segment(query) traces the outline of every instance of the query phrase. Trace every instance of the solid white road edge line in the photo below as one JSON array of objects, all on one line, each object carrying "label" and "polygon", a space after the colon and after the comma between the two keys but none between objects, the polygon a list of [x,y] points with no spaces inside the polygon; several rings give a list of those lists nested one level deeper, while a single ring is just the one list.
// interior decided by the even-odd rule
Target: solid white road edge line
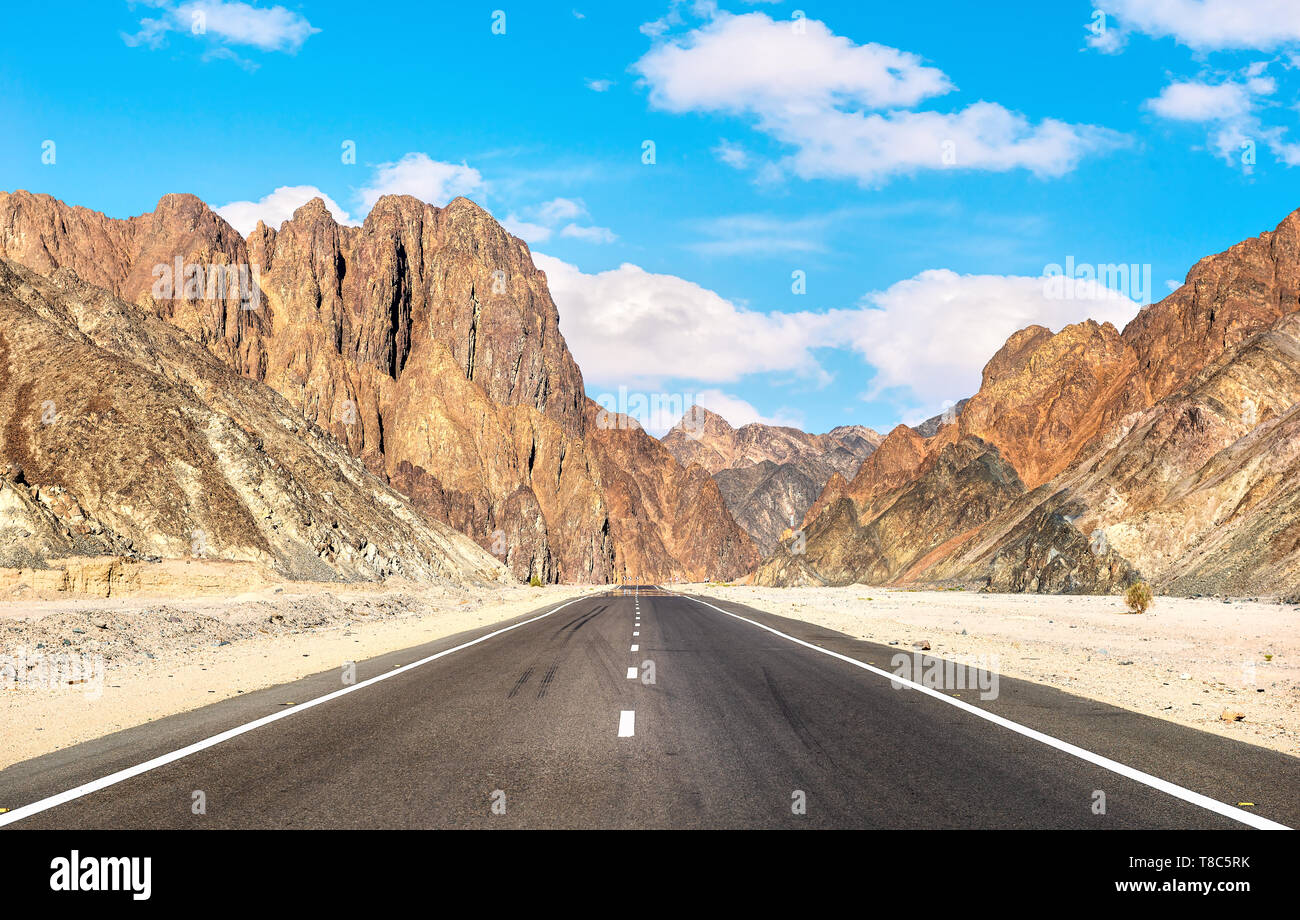
[{"label": "solid white road edge line", "polygon": [[1007,719],[923,685],[888,672],[853,658],[796,638],[748,618],[688,595],[676,595],[689,599],[805,647],[838,659],[877,675],[902,684],[991,722],[1095,765],[1208,810],[1258,829],[1271,830],[1291,830],[1288,826],[1264,818],[1208,797]]},{"label": "solid white road edge line", "polygon": [[634,736],[634,720],[635,716],[634,711],[626,710],[621,712],[620,716],[618,730],[618,737],[630,737]]},{"label": "solid white road edge line", "polygon": [[576,597],[538,616],[494,631],[475,639],[325,695],[233,728],[187,746],[66,791],[15,809],[0,816],[0,828],[41,812],[103,789],[206,749],[258,728],[377,683],[541,619],[585,597]]}]

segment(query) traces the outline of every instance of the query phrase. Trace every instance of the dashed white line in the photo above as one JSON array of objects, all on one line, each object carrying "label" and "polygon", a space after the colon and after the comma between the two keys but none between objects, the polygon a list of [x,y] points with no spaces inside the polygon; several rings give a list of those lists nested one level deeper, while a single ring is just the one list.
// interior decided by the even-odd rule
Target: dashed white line
[{"label": "dashed white line", "polygon": [[634,711],[629,710],[621,711],[620,716],[618,730],[618,737],[630,737],[634,736],[634,727],[635,715]]},{"label": "dashed white line", "polygon": [[636,652],[640,649],[638,644],[632,644],[630,648],[631,653],[632,652]]},{"label": "dashed white line", "polygon": [[638,676],[638,672],[636,666],[632,666],[627,669],[626,677],[629,679],[634,679]]},{"label": "dashed white line", "polygon": [[1025,726],[928,687],[853,658],[796,638],[761,623],[688,595],[676,595],[687,598],[724,614],[752,625],[804,647],[811,649],[920,692],[981,718],[1097,766],[1205,809],[1258,829],[1282,830],[1290,827],[1221,802]]},{"label": "dashed white line", "polygon": [[634,631],[633,634],[634,638],[635,637],[639,636],[639,631]]}]

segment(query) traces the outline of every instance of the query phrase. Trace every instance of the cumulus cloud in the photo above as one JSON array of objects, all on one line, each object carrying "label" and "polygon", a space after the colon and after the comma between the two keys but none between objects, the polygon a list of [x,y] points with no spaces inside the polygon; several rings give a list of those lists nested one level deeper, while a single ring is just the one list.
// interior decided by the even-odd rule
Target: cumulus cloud
[{"label": "cumulus cloud", "polygon": [[484,182],[478,170],[463,163],[458,164],[433,160],[425,152],[406,153],[399,161],[380,164],[360,193],[364,208],[368,212],[380,198],[386,195],[410,195],[440,208],[457,196],[472,194],[484,188]]},{"label": "cumulus cloud", "polygon": [[561,329],[589,384],[610,389],[620,385],[653,387],[665,379],[676,378],[714,384],[733,382],[750,373],[791,373],[822,379],[824,373],[810,350],[825,343],[826,316],[807,313],[764,313],[746,309],[701,286],[673,275],[651,273],[628,262],[612,270],[590,274],[556,258],[534,252],[534,262],[545,272],[561,318]]},{"label": "cumulus cloud", "polygon": [[1230,165],[1239,165],[1247,174],[1253,171],[1257,142],[1261,142],[1280,161],[1289,166],[1300,163],[1300,146],[1287,140],[1285,127],[1265,124],[1259,113],[1262,104],[1277,91],[1276,81],[1265,74],[1269,62],[1255,62],[1233,77],[1217,76],[1214,80],[1198,79],[1175,81],[1164,88],[1158,96],[1148,101],[1146,106],[1159,117],[1174,121],[1209,125],[1208,148]]},{"label": "cumulus cloud", "polygon": [[[140,19],[137,33],[122,35],[128,45],[156,48],[164,44],[169,34],[176,33],[222,45],[246,47],[264,51],[296,53],[312,34],[319,32],[304,16],[278,5],[265,8],[231,0],[190,0],[178,3],[156,0],[148,4],[158,9],[158,15]],[[213,57],[232,57],[227,49],[227,53],[213,53]]]},{"label": "cumulus cloud", "polygon": [[1148,102],[1149,109],[1164,118],[1199,122],[1239,117],[1249,112],[1252,106],[1250,94],[1246,87],[1238,83],[1229,82],[1212,84],[1192,80],[1172,83],[1164,88],[1158,96]]},{"label": "cumulus cloud", "polygon": [[814,352],[825,347],[856,353],[876,371],[865,397],[873,399],[884,395],[917,405],[925,417],[978,389],[984,365],[1015,331],[1036,323],[1054,330],[1089,318],[1123,327],[1140,309],[1137,302],[1090,279],[1060,290],[1045,277],[958,274],[948,270],[930,270],[866,296],[856,307],[818,312],[760,312],[745,308],[704,287],[672,275],[650,273],[632,263],[592,275],[556,258],[534,253],[534,262],[545,271],[561,316],[561,328],[590,385],[613,392],[620,386],[655,389],[670,379],[696,382],[717,398],[697,401],[739,425],[747,416],[722,400],[717,384],[735,383],[752,374],[786,374],[819,383],[830,379]]},{"label": "cumulus cloud", "polygon": [[1104,51],[1115,51],[1122,43],[1126,33],[1139,32],[1155,38],[1173,37],[1177,42],[1199,51],[1256,49],[1269,50],[1300,42],[1300,5],[1291,0],[1094,0],[1094,7],[1119,20],[1118,33],[1113,25],[1090,40],[1090,44]]},{"label": "cumulus cloud", "polygon": [[257,201],[233,201],[214,210],[241,234],[246,237],[254,230],[259,219],[269,227],[278,229],[283,222],[291,218],[294,211],[314,198],[320,197],[336,221],[342,224],[354,225],[358,223],[336,202],[318,188],[310,185],[282,186]]},{"label": "cumulus cloud", "polygon": [[760,12],[736,16],[724,14],[678,39],[659,44],[633,65],[650,86],[652,104],[672,112],[703,111],[764,114],[784,107],[827,109],[840,102],[874,109],[915,105],[926,98],[949,92],[954,86],[941,70],[924,64],[919,56],[880,44],[857,45],[815,20],[805,21],[801,32]]},{"label": "cumulus cloud", "polygon": [[[782,165],[802,178],[843,178],[871,184],[924,169],[960,168],[999,171],[1023,168],[1041,176],[1057,176],[1072,170],[1085,154],[1119,145],[1122,136],[1102,128],[1048,119],[1036,123],[995,103],[981,101],[955,112],[914,111],[917,104],[955,89],[948,76],[913,53],[874,43],[858,45],[817,21],[780,22],[758,12],[735,16],[723,13],[684,35],[660,41],[633,66],[650,90],[650,105],[666,111],[724,113],[752,119],[758,129],[795,149]],[[714,152],[736,167],[745,161],[729,143]]]},{"label": "cumulus cloud", "polygon": [[553,224],[557,222],[579,218],[587,215],[587,209],[585,203],[580,200],[561,197],[557,197],[536,207],[533,212],[537,219],[546,224]]},{"label": "cumulus cloud", "polygon": [[840,330],[847,344],[877,370],[866,396],[874,398],[895,388],[905,390],[928,412],[977,391],[983,367],[1013,332],[1035,323],[1057,331],[1065,325],[1091,318],[1120,328],[1138,312],[1138,303],[1091,280],[1076,283],[1069,298],[1058,296],[1044,277],[958,274],[948,270],[929,270],[866,297],[858,309],[832,311],[833,327]]},{"label": "cumulus cloud", "polygon": [[547,241],[552,236],[552,229],[544,225],[526,220],[512,212],[501,220],[502,225],[512,234],[531,244]]},{"label": "cumulus cloud", "polygon": [[803,427],[805,415],[795,410],[784,408],[769,416],[762,413],[746,400],[718,389],[705,389],[695,394],[695,403],[722,416],[735,428],[752,423],[759,423],[778,426]]},{"label": "cumulus cloud", "polygon": [[561,230],[561,236],[597,244],[614,242],[618,237],[609,228],[597,226],[582,226],[570,223]]}]

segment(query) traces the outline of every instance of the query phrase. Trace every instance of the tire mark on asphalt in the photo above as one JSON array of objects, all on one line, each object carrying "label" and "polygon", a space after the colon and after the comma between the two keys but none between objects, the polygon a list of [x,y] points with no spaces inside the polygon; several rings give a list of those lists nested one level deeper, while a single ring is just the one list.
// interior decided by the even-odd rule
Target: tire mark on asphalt
[{"label": "tire mark on asphalt", "polygon": [[558,661],[550,666],[546,672],[540,684],[536,698],[539,700],[545,697],[549,687],[553,680],[558,668]]},{"label": "tire mark on asphalt", "polygon": [[530,666],[518,679],[508,694],[507,698],[514,698],[533,673],[534,667]]},{"label": "tire mark on asphalt", "polygon": [[823,761],[833,767],[839,768],[834,759],[819,742],[803,720],[794,711],[772,677],[768,669],[762,668],[763,673],[768,689],[785,719],[805,747],[814,753],[815,759]]}]

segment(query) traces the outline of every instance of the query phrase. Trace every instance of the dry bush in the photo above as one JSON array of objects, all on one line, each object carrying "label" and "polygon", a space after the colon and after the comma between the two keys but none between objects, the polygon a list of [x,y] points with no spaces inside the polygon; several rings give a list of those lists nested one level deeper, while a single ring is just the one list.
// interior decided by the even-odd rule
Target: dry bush
[{"label": "dry bush", "polygon": [[1151,606],[1154,596],[1150,585],[1143,581],[1136,581],[1127,588],[1125,595],[1125,600],[1131,612],[1138,614],[1145,613]]}]

